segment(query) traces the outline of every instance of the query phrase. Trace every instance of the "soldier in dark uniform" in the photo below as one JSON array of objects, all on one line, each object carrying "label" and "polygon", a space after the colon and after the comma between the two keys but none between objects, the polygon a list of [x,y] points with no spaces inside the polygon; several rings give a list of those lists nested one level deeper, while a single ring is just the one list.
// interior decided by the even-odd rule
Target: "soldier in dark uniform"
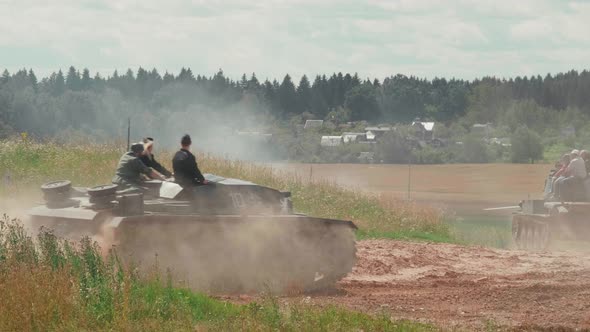
[{"label": "soldier in dark uniform", "polygon": [[152,178],[164,180],[164,177],[145,165],[139,158],[144,153],[144,148],[142,143],[133,143],[131,147],[130,151],[125,153],[120,159],[117,168],[116,173],[112,180],[113,184],[117,184],[123,188],[129,188],[140,189],[142,180],[140,175],[143,174]]},{"label": "soldier in dark uniform", "polygon": [[190,136],[187,134],[181,138],[181,148],[175,155],[172,161],[175,178],[177,183],[184,187],[208,184],[208,182],[204,177],[198,167],[195,156],[189,151],[192,142]]},{"label": "soldier in dark uniform", "polygon": [[151,168],[167,178],[171,177],[172,173],[159,163],[157,162],[153,153],[153,138],[149,137],[143,139],[144,147],[144,154],[139,158],[146,166]]}]

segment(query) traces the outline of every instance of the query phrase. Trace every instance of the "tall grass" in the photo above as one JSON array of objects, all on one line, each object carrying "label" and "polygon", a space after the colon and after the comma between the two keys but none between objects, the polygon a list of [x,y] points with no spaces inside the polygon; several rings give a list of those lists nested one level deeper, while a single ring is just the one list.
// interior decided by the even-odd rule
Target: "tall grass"
[{"label": "tall grass", "polygon": [[[388,194],[374,195],[343,188],[326,181],[313,182],[305,181],[290,173],[276,173],[272,168],[242,161],[232,161],[209,155],[199,155],[199,165],[203,172],[244,179],[263,185],[291,192],[294,206],[297,211],[319,217],[352,220],[360,228],[359,237],[382,237],[426,239],[436,241],[453,241],[452,236],[441,212],[435,209],[404,201]],[[0,176],[10,175],[10,181],[6,181],[0,192],[14,194],[15,189],[27,190],[49,180],[68,179],[77,185],[88,186],[110,182],[119,158],[123,151],[115,145],[60,145],[52,143],[40,144],[25,139],[21,141],[8,141],[0,142]],[[158,155],[159,161],[169,166],[171,158],[171,152],[164,152]]]},{"label": "tall grass", "polygon": [[404,321],[395,321],[385,314],[374,317],[333,307],[317,308],[302,304],[288,305],[279,305],[276,299],[269,298],[261,303],[252,303],[248,305],[236,305],[216,300],[183,288],[172,287],[170,278],[163,278],[156,264],[147,276],[139,276],[132,267],[122,265],[113,251],[103,259],[98,247],[86,237],[78,243],[70,243],[57,238],[48,230],[41,230],[35,242],[26,232],[20,223],[4,215],[0,220],[0,331],[81,331],[201,331],[236,330],[259,331],[327,331],[339,330],[350,331],[426,331],[435,330],[431,326]]},{"label": "tall grass", "polygon": [[478,245],[503,249],[512,247],[512,231],[510,219],[506,217],[474,216],[470,216],[465,218],[457,218],[449,224],[454,237],[458,243]]}]

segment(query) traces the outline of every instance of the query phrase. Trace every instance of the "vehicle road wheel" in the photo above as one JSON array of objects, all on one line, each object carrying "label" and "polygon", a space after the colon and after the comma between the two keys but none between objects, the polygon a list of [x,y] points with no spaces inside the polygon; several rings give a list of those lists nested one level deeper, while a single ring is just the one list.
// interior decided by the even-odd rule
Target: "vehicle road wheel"
[{"label": "vehicle road wheel", "polygon": [[512,234],[513,240],[515,244],[518,249],[522,250],[526,249],[525,234],[525,230],[527,225],[521,218],[515,217],[513,219],[512,230]]},{"label": "vehicle road wheel", "polygon": [[53,195],[51,194],[65,193],[69,192],[71,188],[71,181],[67,180],[60,180],[58,181],[54,181],[46,183],[41,186],[41,190],[46,194]]},{"label": "vehicle road wheel", "polygon": [[112,185],[102,185],[89,188],[88,189],[88,195],[92,197],[97,197],[110,196],[115,195],[117,190],[118,186],[114,184],[110,184]]},{"label": "vehicle road wheel", "polygon": [[545,250],[548,248],[549,244],[549,228],[547,224],[538,224],[537,227],[537,246],[538,250]]}]

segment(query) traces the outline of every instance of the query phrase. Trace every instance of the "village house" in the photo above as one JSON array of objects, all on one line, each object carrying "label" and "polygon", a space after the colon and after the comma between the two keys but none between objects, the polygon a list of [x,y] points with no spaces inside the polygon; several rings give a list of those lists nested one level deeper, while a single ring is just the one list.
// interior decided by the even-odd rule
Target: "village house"
[{"label": "village house", "polygon": [[374,127],[367,127],[365,128],[366,138],[367,141],[375,141],[382,137],[384,134],[392,130],[392,128],[390,127],[385,127],[378,126]]},{"label": "village house", "polygon": [[361,141],[365,141],[367,140],[367,136],[365,132],[360,133],[350,132],[344,132],[342,135],[343,143],[360,143]]},{"label": "village house", "polygon": [[499,145],[503,147],[510,147],[511,145],[511,143],[510,138],[500,138],[494,137],[485,141],[489,144],[494,144]]},{"label": "village house", "polygon": [[426,122],[416,120],[416,121],[412,122],[412,126],[417,132],[417,138],[423,141],[430,141],[435,138],[434,137],[434,128],[435,122]]},{"label": "village house", "polygon": [[320,145],[324,147],[329,147],[340,146],[342,143],[342,136],[322,136],[321,138]]},{"label": "village house", "polygon": [[323,125],[324,120],[306,120],[304,127],[304,129],[319,128],[321,128]]},{"label": "village house", "polygon": [[493,129],[493,128],[491,124],[492,123],[480,124],[477,123],[472,126],[471,131],[472,133],[480,135],[483,137],[487,138],[491,136]]}]

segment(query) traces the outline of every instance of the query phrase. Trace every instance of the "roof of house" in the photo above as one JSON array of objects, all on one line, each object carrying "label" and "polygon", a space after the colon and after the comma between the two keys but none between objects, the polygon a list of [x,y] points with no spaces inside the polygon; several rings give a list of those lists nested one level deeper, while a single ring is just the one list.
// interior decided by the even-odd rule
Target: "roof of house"
[{"label": "roof of house", "polygon": [[435,122],[422,122],[414,121],[413,123],[412,121],[412,126],[416,124],[420,124],[426,131],[432,131],[434,128]]},{"label": "roof of house", "polygon": [[368,131],[378,132],[379,131],[389,131],[393,129],[390,127],[366,127],[365,130]]}]

